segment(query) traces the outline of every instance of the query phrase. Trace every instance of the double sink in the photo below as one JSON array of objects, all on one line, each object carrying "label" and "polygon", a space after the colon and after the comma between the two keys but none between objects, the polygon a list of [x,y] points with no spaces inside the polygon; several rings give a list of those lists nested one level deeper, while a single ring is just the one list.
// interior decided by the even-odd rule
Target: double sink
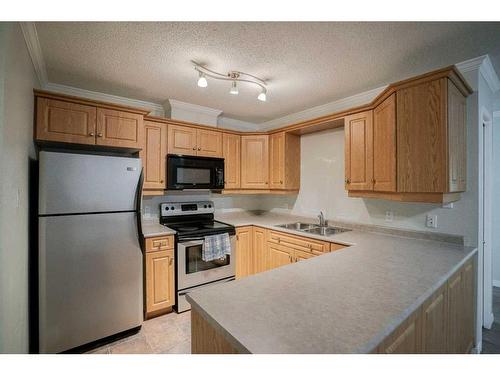
[{"label": "double sink", "polygon": [[300,232],[313,234],[325,236],[332,236],[339,233],[351,231],[349,229],[339,228],[341,227],[322,226],[315,224],[297,222],[293,223],[277,225],[275,226],[278,227],[293,230]]}]

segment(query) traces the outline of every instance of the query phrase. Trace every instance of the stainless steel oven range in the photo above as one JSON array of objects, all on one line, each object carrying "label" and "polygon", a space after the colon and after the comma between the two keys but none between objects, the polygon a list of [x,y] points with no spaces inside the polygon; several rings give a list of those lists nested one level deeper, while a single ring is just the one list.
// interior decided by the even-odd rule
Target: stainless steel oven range
[{"label": "stainless steel oven range", "polygon": [[165,203],[160,204],[160,223],[176,231],[176,303],[175,308],[177,312],[182,312],[190,309],[190,304],[185,300],[185,295],[192,290],[203,287],[210,284],[231,281],[235,279],[235,257],[230,255],[211,261],[203,262],[202,255],[205,236],[228,233],[230,237],[232,253],[234,253],[236,244],[234,226],[214,220],[214,206],[212,201],[197,201],[199,202]]}]

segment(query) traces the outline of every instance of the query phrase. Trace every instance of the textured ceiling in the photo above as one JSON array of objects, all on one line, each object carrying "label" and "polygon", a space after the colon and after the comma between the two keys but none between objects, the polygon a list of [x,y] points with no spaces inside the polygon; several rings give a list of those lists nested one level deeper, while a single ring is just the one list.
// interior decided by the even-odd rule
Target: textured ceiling
[{"label": "textured ceiling", "polygon": [[[493,57],[495,67],[499,72],[500,46],[500,23],[353,23],[333,22],[313,23],[235,22],[231,23],[201,22],[123,23],[115,22],[59,23],[36,23],[50,82],[56,83],[138,99],[163,103],[169,98],[223,110],[224,116],[259,123],[329,102],[433,69],[449,65],[488,53]],[[189,60],[196,60],[217,71],[241,70],[269,80],[268,101],[264,103],[256,100],[259,88],[241,85],[239,96],[229,95],[229,82],[209,80],[208,88],[202,89],[196,86],[197,76]]]}]

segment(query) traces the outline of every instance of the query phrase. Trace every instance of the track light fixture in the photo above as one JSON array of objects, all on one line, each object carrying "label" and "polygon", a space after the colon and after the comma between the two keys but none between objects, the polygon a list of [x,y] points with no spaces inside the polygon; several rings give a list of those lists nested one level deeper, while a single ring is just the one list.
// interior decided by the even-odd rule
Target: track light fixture
[{"label": "track light fixture", "polygon": [[237,95],[239,94],[238,82],[243,82],[259,86],[261,90],[257,97],[258,100],[265,102],[267,99],[267,86],[266,81],[250,74],[239,71],[231,71],[226,74],[221,73],[211,70],[204,66],[194,61],[190,61],[194,64],[194,68],[198,73],[198,86],[203,88],[208,86],[207,77],[220,80],[232,81],[231,82],[230,94]]}]

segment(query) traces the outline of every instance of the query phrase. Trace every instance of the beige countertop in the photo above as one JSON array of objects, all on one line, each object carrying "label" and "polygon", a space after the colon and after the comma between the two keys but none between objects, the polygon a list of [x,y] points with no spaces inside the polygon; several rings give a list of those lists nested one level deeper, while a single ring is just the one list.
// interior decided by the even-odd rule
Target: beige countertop
[{"label": "beige countertop", "polygon": [[[188,294],[188,300],[229,342],[242,352],[259,353],[366,353],[371,351],[391,332],[413,312],[478,250],[468,247],[444,241],[446,235],[438,241],[413,237],[418,235],[410,232],[408,236],[363,231],[355,229],[329,237],[309,236],[335,242],[353,245],[347,248],[231,282],[206,287]],[[216,219],[236,226],[255,225],[276,229],[273,225],[306,220],[300,217],[276,213],[231,212],[216,215]],[[305,235],[294,231],[286,231],[294,234]]]},{"label": "beige countertop", "polygon": [[142,231],[144,238],[153,237],[163,236],[168,235],[173,235],[177,232],[169,228],[160,224],[158,218],[148,219],[142,218]]}]

